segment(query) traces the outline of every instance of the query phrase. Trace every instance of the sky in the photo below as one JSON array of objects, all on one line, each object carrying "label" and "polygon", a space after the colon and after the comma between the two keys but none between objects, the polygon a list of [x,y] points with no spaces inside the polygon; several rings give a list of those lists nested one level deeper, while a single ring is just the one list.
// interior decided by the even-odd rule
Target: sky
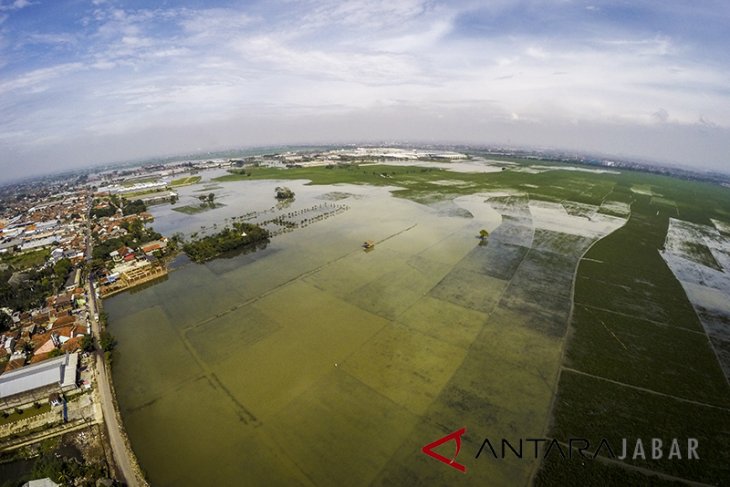
[{"label": "sky", "polygon": [[523,0],[293,0],[229,1],[0,0],[0,181],[83,166],[163,155],[265,145],[386,142],[485,144],[564,149],[647,159],[701,169],[730,170],[730,2],[654,0],[619,1]]}]

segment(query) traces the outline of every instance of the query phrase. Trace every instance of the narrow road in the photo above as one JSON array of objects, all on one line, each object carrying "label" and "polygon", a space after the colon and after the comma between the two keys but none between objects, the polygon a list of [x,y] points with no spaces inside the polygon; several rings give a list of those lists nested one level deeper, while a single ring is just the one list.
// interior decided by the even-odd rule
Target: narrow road
[{"label": "narrow road", "polygon": [[97,381],[97,388],[105,424],[106,424],[114,460],[119,472],[128,486],[133,487],[142,487],[137,477],[134,466],[122,434],[123,426],[118,420],[115,410],[113,397],[104,361],[104,353],[99,346],[100,328],[96,315],[97,311],[95,292],[93,284],[90,280],[87,287],[89,294],[89,306],[92,329],[96,344],[95,359],[95,366]]}]

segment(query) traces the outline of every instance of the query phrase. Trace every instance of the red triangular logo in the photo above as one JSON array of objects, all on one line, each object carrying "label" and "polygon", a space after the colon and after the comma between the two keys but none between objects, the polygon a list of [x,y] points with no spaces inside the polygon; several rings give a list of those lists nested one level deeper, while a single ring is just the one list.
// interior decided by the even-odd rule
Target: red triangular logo
[{"label": "red triangular logo", "polygon": [[[455,460],[458,455],[461,448],[461,437],[466,431],[466,427],[449,434],[433,442],[426,445],[422,448],[422,452],[466,474],[466,467],[455,461]],[[433,449],[451,440],[456,441],[456,451],[451,459],[445,457],[433,451]]]}]

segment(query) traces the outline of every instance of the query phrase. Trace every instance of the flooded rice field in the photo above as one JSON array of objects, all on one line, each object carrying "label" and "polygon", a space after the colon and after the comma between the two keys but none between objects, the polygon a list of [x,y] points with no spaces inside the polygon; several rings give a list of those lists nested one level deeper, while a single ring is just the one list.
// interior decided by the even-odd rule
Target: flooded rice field
[{"label": "flooded rice field", "polygon": [[[600,213],[598,207],[537,202],[514,190],[457,197],[428,206],[392,197],[388,189],[354,185],[306,186],[304,181],[286,182],[297,198],[280,213],[291,213],[326,202],[346,205],[348,210],[274,238],[262,252],[178,267],[165,281],[135,293],[119,295],[104,301],[112,332],[120,342],[114,357],[114,381],[130,441],[153,486],[218,485],[345,485],[445,483],[464,478],[420,452],[423,445],[467,425],[464,448],[473,456],[484,436],[543,437],[571,307],[574,273],[580,258],[593,242],[624,224],[625,219]],[[164,234],[206,232],[234,217],[274,206],[276,181],[222,183],[214,191],[221,207],[193,215],[177,214],[169,206],[154,208],[155,228]],[[535,465],[531,460],[492,462],[470,472],[470,482],[493,485],[525,485]],[[179,204],[194,201],[201,186],[186,187]],[[376,241],[374,250],[365,253],[360,244],[366,240]],[[483,243],[477,236],[483,228],[491,234]]]},{"label": "flooded rice field", "polygon": [[712,220],[714,226],[696,224],[671,218],[665,243],[665,249],[662,256],[683,287],[697,314],[707,334],[725,375],[730,381],[730,304],[727,299],[730,294],[730,239],[727,235],[728,224],[718,220]]}]

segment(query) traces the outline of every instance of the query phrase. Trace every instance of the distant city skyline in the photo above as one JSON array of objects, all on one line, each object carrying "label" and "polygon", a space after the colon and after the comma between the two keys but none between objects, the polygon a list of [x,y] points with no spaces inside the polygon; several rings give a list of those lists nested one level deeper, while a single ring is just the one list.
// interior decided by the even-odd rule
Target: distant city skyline
[{"label": "distant city skyline", "polygon": [[342,0],[338,1],[165,1],[154,7],[143,1],[0,0],[0,181],[91,165],[160,156],[247,146],[384,142],[527,146],[593,152],[681,165],[702,170],[726,170],[730,148],[730,5],[723,2],[515,1]]}]

